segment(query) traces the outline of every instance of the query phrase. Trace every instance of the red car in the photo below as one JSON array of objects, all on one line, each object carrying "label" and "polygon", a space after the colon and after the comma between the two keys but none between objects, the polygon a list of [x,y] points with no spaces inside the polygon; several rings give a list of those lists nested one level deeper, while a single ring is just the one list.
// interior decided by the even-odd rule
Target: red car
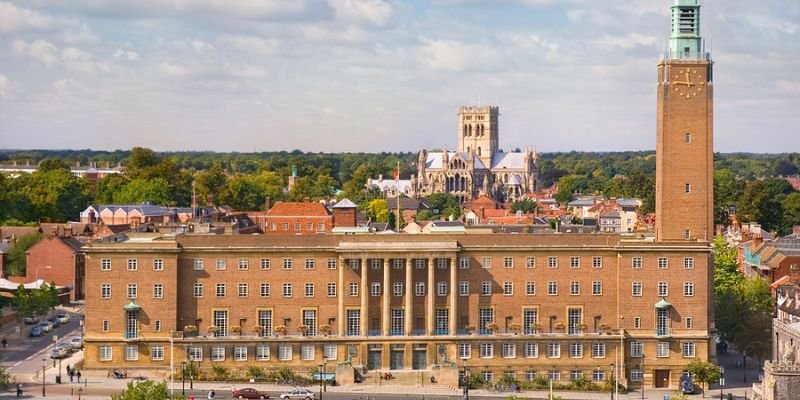
[{"label": "red car", "polygon": [[240,399],[269,399],[269,394],[265,392],[261,392],[253,388],[243,388],[241,389],[233,390],[232,397]]}]

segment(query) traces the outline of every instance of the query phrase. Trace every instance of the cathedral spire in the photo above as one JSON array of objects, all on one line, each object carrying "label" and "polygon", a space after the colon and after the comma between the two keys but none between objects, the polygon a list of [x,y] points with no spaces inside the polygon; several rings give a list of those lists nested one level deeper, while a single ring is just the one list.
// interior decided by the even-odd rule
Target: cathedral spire
[{"label": "cathedral spire", "polygon": [[671,33],[669,43],[669,53],[666,59],[686,59],[693,60],[706,58],[705,57],[702,41],[700,34],[700,6],[697,0],[674,0],[674,4],[671,8],[672,14],[672,20]]}]

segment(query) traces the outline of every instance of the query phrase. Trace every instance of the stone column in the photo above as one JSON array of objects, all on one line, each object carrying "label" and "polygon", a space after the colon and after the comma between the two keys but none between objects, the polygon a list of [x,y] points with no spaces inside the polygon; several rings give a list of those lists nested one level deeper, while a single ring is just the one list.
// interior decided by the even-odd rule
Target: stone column
[{"label": "stone column", "polygon": [[389,336],[391,327],[390,302],[391,296],[392,294],[390,288],[390,267],[388,258],[383,258],[383,277],[382,300],[382,320],[383,336]]},{"label": "stone column", "polygon": [[346,336],[346,314],[344,304],[344,298],[346,294],[345,290],[344,273],[346,266],[344,257],[338,257],[338,281],[337,286],[338,306],[337,327],[339,336]]},{"label": "stone column", "polygon": [[431,258],[426,258],[426,264],[428,275],[426,305],[426,331],[428,335],[433,335],[434,329],[434,308],[436,291],[435,290],[435,265]]},{"label": "stone column", "polygon": [[450,309],[448,314],[449,318],[449,335],[457,335],[457,303],[459,292],[458,294],[457,269],[457,259],[453,256],[450,260]]},{"label": "stone column", "polygon": [[367,258],[363,256],[360,260],[361,280],[361,286],[360,290],[361,300],[361,336],[367,336],[368,334],[369,319],[368,306],[369,292],[368,271]]},{"label": "stone column", "polygon": [[405,308],[404,315],[405,313],[405,336],[412,336],[413,326],[413,280],[412,276],[413,266],[413,258],[406,258],[405,269],[405,290],[404,294]]}]

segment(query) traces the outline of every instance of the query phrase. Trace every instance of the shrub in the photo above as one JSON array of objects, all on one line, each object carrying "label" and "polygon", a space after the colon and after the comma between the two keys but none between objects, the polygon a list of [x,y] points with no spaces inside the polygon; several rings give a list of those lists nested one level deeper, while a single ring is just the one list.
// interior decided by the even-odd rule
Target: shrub
[{"label": "shrub", "polygon": [[212,372],[211,372],[213,380],[222,381],[227,380],[229,376],[230,372],[228,368],[224,366],[220,365],[213,365],[212,368]]},{"label": "shrub", "polygon": [[245,376],[251,379],[258,379],[263,378],[265,377],[265,373],[263,369],[261,367],[253,365],[251,365],[246,367]]}]

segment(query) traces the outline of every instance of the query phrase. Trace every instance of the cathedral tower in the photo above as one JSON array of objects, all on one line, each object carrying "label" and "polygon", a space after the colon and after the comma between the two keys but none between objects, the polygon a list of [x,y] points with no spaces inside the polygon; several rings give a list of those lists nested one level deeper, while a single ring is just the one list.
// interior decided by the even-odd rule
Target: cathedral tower
[{"label": "cathedral tower", "polygon": [[484,164],[486,168],[491,168],[492,155],[498,151],[498,134],[499,108],[495,106],[473,107],[461,106],[459,110],[459,131],[458,152],[474,152],[481,160]]},{"label": "cathedral tower", "polygon": [[705,52],[700,32],[700,7],[696,0],[675,0],[672,9],[672,26],[668,52],[658,64],[657,105],[656,182],[656,237],[658,241],[691,240],[711,240],[713,236],[713,101],[712,61],[709,54]]}]

